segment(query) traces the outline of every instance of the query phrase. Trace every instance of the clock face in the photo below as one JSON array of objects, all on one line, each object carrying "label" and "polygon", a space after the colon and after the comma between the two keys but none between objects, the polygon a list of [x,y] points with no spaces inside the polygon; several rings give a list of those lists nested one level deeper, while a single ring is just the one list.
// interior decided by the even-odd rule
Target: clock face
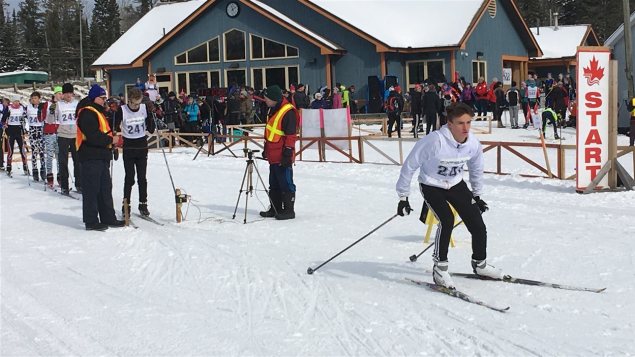
[{"label": "clock face", "polygon": [[229,17],[234,17],[238,16],[239,12],[239,7],[237,3],[235,2],[229,2],[226,8],[226,12]]}]

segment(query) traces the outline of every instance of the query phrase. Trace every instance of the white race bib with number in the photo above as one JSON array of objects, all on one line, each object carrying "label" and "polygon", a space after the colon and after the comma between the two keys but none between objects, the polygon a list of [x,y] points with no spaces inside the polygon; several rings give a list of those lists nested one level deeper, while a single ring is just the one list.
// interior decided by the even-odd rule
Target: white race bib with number
[{"label": "white race bib with number", "polygon": [[27,117],[29,125],[29,127],[41,127],[43,126],[43,122],[38,121],[38,107],[36,106],[34,107],[33,105],[29,104],[27,107]]},{"label": "white race bib with number", "polygon": [[77,101],[73,101],[69,103],[64,101],[59,101],[57,104],[60,114],[59,121],[61,125],[76,125],[76,120],[75,113],[77,105]]},{"label": "white race bib with number", "polygon": [[18,108],[9,107],[9,112],[8,125],[17,126],[23,125],[21,123],[21,119],[24,115],[24,108],[21,106]]},{"label": "white race bib with number", "polygon": [[536,87],[527,87],[527,94],[528,98],[533,99],[537,98],[538,88]]},{"label": "white race bib with number", "polygon": [[122,121],[121,126],[122,134],[124,138],[132,139],[136,139],[140,138],[145,137],[146,133],[146,126],[147,110],[145,105],[141,104],[139,109],[135,112],[131,111],[128,107],[128,105],[122,105]]}]

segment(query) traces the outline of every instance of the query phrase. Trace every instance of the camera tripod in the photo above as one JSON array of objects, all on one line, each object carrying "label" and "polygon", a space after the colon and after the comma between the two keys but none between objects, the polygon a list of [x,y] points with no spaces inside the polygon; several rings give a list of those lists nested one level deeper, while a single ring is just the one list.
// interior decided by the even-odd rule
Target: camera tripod
[{"label": "camera tripod", "polygon": [[[254,162],[253,154],[259,152],[261,150],[242,149],[247,155],[247,162],[235,208],[232,219],[235,219],[240,199],[244,191],[245,197],[244,222],[243,223],[247,224],[247,216],[248,200],[250,195],[253,195],[253,172],[255,168],[255,170],[259,180],[263,186],[263,187],[267,187],[264,182],[259,172],[257,167]],[[269,201],[270,201],[268,189],[263,189],[266,193]]]}]

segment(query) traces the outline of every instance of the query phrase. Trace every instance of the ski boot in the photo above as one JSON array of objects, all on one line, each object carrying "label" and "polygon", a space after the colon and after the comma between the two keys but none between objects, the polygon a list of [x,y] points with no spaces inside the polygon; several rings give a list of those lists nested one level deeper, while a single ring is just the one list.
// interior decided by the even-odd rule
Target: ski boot
[{"label": "ski boot", "polygon": [[45,170],[46,169],[41,168],[40,171],[40,177],[42,181],[46,181],[47,177]]},{"label": "ski boot", "polygon": [[52,173],[50,174],[46,174],[46,181],[49,188],[52,189],[54,188],[54,178]]},{"label": "ski boot", "polygon": [[147,202],[140,202],[138,206],[139,211],[141,214],[141,215],[146,217],[150,216],[150,213],[148,209]]},{"label": "ski boot", "polygon": [[32,177],[33,175],[33,180],[36,182],[40,181],[39,180],[39,174],[36,168],[34,168],[32,172],[33,173]]},{"label": "ski boot", "polygon": [[126,217],[126,212],[127,212],[129,216],[130,212],[130,205],[124,201],[123,203],[122,201],[122,215],[125,219]]},{"label": "ski boot", "polygon": [[0,171],[4,171],[5,169],[4,164],[0,165]]},{"label": "ski boot", "polygon": [[295,200],[295,193],[290,192],[282,193],[283,201],[283,207],[282,211],[278,211],[278,214],[274,216],[278,220],[286,220],[295,218],[294,206]]},{"label": "ski boot", "polygon": [[276,214],[282,212],[282,201],[281,192],[277,191],[269,191],[269,197],[271,201],[271,205],[267,211],[262,211],[259,213],[261,217],[272,218],[276,216]]},{"label": "ski boot", "polygon": [[556,133],[554,135],[554,139],[556,140],[560,139],[559,135]]},{"label": "ski boot", "polygon": [[10,165],[9,164],[6,168],[6,172],[7,176],[12,177],[12,166]]},{"label": "ski boot", "polygon": [[23,164],[23,167],[24,175],[30,175],[30,172],[27,165],[25,164]]},{"label": "ski boot", "polygon": [[504,276],[501,269],[495,268],[494,266],[487,264],[486,260],[482,260],[480,261],[472,259],[471,263],[474,273],[478,275],[498,280],[502,280]]},{"label": "ski boot", "polygon": [[434,263],[433,270],[433,280],[436,285],[442,286],[449,289],[455,289],[455,285],[451,276],[448,271],[448,261],[444,261],[440,262],[438,261]]}]

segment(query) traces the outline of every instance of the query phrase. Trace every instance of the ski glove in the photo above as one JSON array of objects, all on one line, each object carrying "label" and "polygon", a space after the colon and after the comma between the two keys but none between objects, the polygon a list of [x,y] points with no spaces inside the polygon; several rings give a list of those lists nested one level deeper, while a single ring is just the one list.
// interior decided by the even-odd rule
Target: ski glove
[{"label": "ski glove", "polygon": [[479,196],[475,196],[474,199],[481,213],[483,213],[485,212],[489,209],[487,204],[485,201],[481,200]]},{"label": "ski glove", "polygon": [[292,163],[293,149],[289,148],[290,147],[286,147],[283,149],[281,161],[280,165],[283,167],[291,167]]},{"label": "ski glove", "polygon": [[399,216],[404,216],[404,210],[407,215],[409,215],[412,210],[409,204],[408,198],[406,197],[402,197],[399,202],[398,204],[397,213]]}]

